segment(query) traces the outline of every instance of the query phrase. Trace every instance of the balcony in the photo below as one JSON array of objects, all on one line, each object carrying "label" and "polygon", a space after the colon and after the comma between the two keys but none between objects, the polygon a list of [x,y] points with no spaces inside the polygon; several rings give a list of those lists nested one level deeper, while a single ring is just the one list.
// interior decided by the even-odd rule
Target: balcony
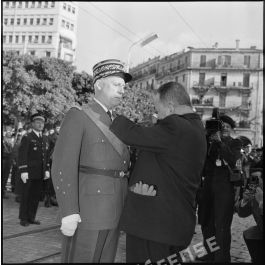
[{"label": "balcony", "polygon": [[204,100],[201,98],[192,98],[192,100],[191,101],[193,106],[197,109],[202,109],[211,108],[215,107],[213,105],[213,97],[209,98],[208,98]]},{"label": "balcony", "polygon": [[241,120],[240,122],[239,120],[238,127],[239,128],[250,128],[251,126],[250,122],[248,121]]},{"label": "balcony", "polygon": [[224,92],[232,90],[238,90],[244,93],[250,93],[253,88],[253,83],[252,83],[247,86],[242,85],[242,82],[233,82],[229,83],[223,82],[214,82],[213,86],[216,91],[220,92]]}]

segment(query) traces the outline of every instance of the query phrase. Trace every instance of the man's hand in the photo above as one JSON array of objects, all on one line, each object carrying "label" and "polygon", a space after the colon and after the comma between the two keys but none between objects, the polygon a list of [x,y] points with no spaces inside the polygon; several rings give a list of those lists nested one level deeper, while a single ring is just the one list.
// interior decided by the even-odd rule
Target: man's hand
[{"label": "man's hand", "polygon": [[22,173],[21,174],[21,178],[24,184],[27,182],[28,178],[28,173],[26,172]]},{"label": "man's hand", "polygon": [[45,171],[45,175],[44,180],[46,180],[50,178],[50,172],[49,171]]},{"label": "man's hand", "polygon": [[221,142],[221,138],[220,131],[217,131],[217,132],[213,134],[209,137],[210,139],[208,140],[213,141]]},{"label": "man's hand", "polygon": [[141,182],[137,183],[134,185],[130,187],[131,191],[135,192],[135,193],[147,196],[156,196],[156,190],[155,190],[153,185],[149,186],[148,184],[144,184],[140,181]]},{"label": "man's hand", "polygon": [[62,219],[62,224],[60,229],[65,236],[73,236],[77,227],[78,223],[81,222],[81,219],[79,214],[74,214],[67,216],[63,218]]}]

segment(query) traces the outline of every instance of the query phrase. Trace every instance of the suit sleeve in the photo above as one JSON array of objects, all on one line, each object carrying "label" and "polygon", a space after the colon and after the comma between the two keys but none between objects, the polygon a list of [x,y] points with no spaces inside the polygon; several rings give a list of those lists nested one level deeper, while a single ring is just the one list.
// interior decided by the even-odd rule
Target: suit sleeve
[{"label": "suit sleeve", "polygon": [[80,110],[74,108],[67,113],[60,130],[60,134],[56,142],[53,155],[52,171],[52,178],[54,185],[59,206],[62,217],[68,216],[69,215],[79,213],[78,193],[79,193],[78,181],[79,161],[80,152],[83,133],[83,125],[84,121]]},{"label": "suit sleeve", "polygon": [[163,152],[169,144],[169,140],[168,133],[165,129],[158,125],[150,127],[145,127],[137,124],[131,121],[123,116],[117,116],[114,120],[109,129],[122,141],[126,144],[137,148],[155,152]]},{"label": "suit sleeve", "polygon": [[28,136],[23,136],[23,138],[22,138],[18,153],[18,166],[20,173],[23,173],[28,172],[28,157],[29,141]]}]

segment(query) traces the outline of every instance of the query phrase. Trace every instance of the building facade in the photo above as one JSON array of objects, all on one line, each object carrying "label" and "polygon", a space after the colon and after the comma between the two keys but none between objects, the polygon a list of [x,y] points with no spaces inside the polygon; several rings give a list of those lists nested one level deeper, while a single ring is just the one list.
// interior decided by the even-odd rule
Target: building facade
[{"label": "building facade", "polygon": [[[210,118],[214,107],[218,107],[221,113],[231,116],[236,122],[235,136],[240,135],[244,135],[251,139],[252,143],[257,146],[263,146],[263,51],[258,49],[254,46],[247,48],[239,48],[239,42],[237,39],[235,48],[219,48],[217,43],[211,48],[195,48],[191,47],[186,51],[179,52],[156,60],[153,66],[156,70],[153,74],[155,77],[153,81],[155,88],[164,83],[170,81],[175,81],[183,85],[187,90],[191,98],[192,104],[204,121]],[[134,85],[142,84],[144,90],[150,84],[150,79],[149,75],[145,74],[146,70],[151,68],[151,64],[147,62],[133,68],[131,72],[134,77]],[[141,78],[137,77],[141,74]]]},{"label": "building facade", "polygon": [[8,51],[12,50],[20,54],[29,54],[41,57],[54,57],[75,63],[75,59],[76,39],[77,25],[78,7],[76,3],[71,1],[65,2],[57,2],[59,1],[47,2],[42,1],[38,2],[31,2],[3,1],[3,16],[2,20],[3,24],[3,37],[2,35],[3,50]]}]

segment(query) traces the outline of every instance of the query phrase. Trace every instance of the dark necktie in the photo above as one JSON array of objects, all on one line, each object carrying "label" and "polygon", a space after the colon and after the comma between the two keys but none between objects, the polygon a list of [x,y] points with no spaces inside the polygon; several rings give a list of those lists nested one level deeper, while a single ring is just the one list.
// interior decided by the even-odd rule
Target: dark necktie
[{"label": "dark necktie", "polygon": [[111,120],[112,120],[112,116],[110,111],[108,109],[107,113]]}]

